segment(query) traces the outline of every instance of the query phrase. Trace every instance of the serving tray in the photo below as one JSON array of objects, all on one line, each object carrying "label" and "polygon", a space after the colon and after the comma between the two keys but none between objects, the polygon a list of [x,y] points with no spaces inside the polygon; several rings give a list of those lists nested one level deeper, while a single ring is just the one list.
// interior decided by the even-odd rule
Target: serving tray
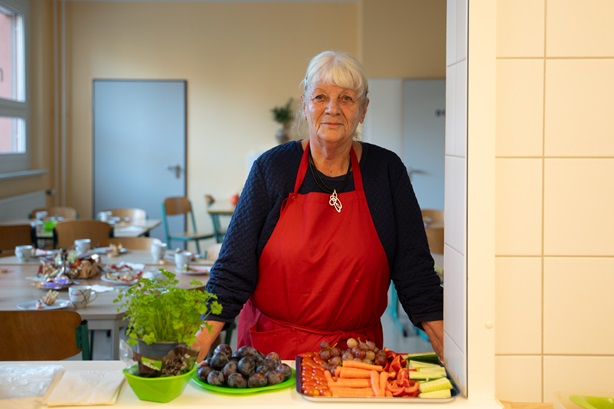
[{"label": "serving tray", "polygon": [[453,380],[448,376],[449,379],[453,386],[450,398],[429,398],[407,397],[368,397],[364,398],[350,397],[335,397],[313,396],[305,395],[302,391],[301,375],[302,373],[302,356],[296,356],[296,373],[298,374],[296,377],[296,390],[304,399],[315,402],[324,402],[328,403],[335,402],[360,403],[415,403],[423,404],[434,403],[445,403],[453,401],[460,392]]}]

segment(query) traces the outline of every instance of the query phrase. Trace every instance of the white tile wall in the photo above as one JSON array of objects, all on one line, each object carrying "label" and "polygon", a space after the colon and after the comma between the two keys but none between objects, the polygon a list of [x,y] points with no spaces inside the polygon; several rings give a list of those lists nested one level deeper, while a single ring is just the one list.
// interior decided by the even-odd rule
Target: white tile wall
[{"label": "white tile wall", "polygon": [[614,314],[611,290],[614,286],[614,212],[614,183],[610,180],[614,172],[614,118],[611,101],[614,89],[614,3],[608,0],[497,0],[497,109],[496,293],[497,323],[496,348],[496,394],[499,399],[520,402],[551,402],[556,391],[592,392],[614,396],[614,326],[611,319]]},{"label": "white tile wall", "polygon": [[542,348],[542,260],[538,257],[499,257],[496,261],[496,338],[496,348],[497,354],[541,354]]}]

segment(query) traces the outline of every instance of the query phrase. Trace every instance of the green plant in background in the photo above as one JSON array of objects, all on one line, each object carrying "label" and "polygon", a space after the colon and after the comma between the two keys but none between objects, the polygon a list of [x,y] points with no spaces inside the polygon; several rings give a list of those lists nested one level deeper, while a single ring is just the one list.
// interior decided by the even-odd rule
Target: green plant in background
[{"label": "green plant in background", "polygon": [[282,106],[275,107],[271,109],[273,116],[274,121],[283,125],[285,125],[292,121],[293,113],[292,106],[293,98],[290,98],[286,104]]},{"label": "green plant in background", "polygon": [[[113,301],[120,304],[118,311],[125,312],[128,321],[127,332],[129,345],[135,345],[139,339],[148,344],[159,342],[168,342],[183,343],[190,347],[196,340],[196,333],[204,324],[210,331],[210,326],[205,323],[202,316],[206,317],[209,313],[220,314],[223,306],[217,301],[217,296],[199,288],[185,289],[177,286],[178,281],[173,273],[165,269],[160,269],[160,274],[153,279],[143,278],[139,279],[137,283],[121,294]],[[193,279],[189,285],[197,287],[203,286],[202,282]]]}]

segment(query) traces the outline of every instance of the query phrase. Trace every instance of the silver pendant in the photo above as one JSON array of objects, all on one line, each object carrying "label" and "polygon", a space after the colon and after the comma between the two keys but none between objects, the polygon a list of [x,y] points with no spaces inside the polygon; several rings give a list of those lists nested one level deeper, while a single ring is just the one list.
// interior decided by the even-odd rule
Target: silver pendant
[{"label": "silver pendant", "polygon": [[329,205],[334,207],[336,211],[340,213],[342,209],[342,204],[337,195],[336,189],[332,191],[334,192],[330,195],[329,201]]}]

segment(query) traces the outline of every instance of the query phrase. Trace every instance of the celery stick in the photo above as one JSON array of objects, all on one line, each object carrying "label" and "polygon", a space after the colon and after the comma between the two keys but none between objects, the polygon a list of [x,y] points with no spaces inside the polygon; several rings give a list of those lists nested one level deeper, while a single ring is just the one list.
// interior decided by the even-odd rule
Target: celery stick
[{"label": "celery stick", "polygon": [[443,390],[438,390],[434,391],[421,393],[419,394],[419,398],[450,398],[451,396],[451,390],[449,389],[441,389]]},{"label": "celery stick", "polygon": [[419,389],[421,393],[428,392],[445,389],[452,389],[453,387],[449,379],[445,378],[440,378],[435,380],[424,382],[420,382]]},{"label": "celery stick", "polygon": [[421,368],[416,371],[409,371],[409,378],[418,380],[431,379],[435,379],[445,377],[446,373],[445,369],[442,366],[441,369],[437,368]]},{"label": "celery stick", "polygon": [[442,367],[441,365],[432,363],[410,360],[408,364],[408,368],[410,369],[427,368],[437,368]]}]

